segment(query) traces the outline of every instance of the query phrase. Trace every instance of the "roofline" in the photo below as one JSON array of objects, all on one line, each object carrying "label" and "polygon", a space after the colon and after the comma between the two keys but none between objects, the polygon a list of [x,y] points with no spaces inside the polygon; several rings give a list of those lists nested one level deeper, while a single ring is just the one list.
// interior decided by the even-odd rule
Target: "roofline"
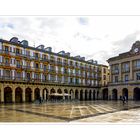
[{"label": "roofline", "polygon": [[59,56],[65,58],[67,58],[68,60],[68,58],[73,60],[85,63],[97,66],[102,65],[100,64],[94,64],[89,62],[85,60],[79,60],[76,58],[72,56],[65,56],[54,52],[50,52],[46,50],[41,50],[41,49],[30,46],[25,46],[21,44],[16,43],[8,41],[9,40],[0,39],[0,42],[5,43],[9,43],[10,44],[19,46],[25,49],[26,48],[34,50],[41,52],[42,52],[54,55]]}]

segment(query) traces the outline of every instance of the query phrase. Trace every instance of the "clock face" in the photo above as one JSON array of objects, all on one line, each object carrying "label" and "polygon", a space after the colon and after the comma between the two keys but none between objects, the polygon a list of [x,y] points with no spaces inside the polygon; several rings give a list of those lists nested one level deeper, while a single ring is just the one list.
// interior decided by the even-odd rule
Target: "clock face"
[{"label": "clock face", "polygon": [[139,50],[140,49],[136,48],[135,47],[134,52],[138,52]]}]

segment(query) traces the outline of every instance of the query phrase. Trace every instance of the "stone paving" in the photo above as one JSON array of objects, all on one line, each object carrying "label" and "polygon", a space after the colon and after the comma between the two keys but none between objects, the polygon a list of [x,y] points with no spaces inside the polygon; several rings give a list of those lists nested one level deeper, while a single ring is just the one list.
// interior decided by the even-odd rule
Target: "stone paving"
[{"label": "stone paving", "polygon": [[114,122],[112,123],[119,122],[140,122],[140,102],[129,101],[128,103],[124,104],[120,101],[85,101],[87,102],[82,101],[81,102],[77,102],[57,103],[53,103],[33,104],[18,104],[0,105],[0,122],[73,122],[92,122],[96,123],[103,122]]}]

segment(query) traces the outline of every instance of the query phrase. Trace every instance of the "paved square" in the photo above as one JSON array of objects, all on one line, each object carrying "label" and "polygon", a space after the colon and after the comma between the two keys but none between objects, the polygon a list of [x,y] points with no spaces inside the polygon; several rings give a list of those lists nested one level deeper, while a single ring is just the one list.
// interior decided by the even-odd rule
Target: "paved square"
[{"label": "paved square", "polygon": [[[121,101],[85,101],[87,102],[82,101],[82,102],[53,103],[35,104],[18,104],[0,105],[0,122],[72,122],[70,121],[79,122],[118,122],[115,120],[118,120],[118,116],[119,116],[119,120],[121,121],[121,118],[126,117],[123,113],[127,111],[127,114],[133,110],[139,111],[140,107],[140,102],[128,101],[129,102],[124,105]],[[122,113],[117,116],[113,114],[119,113],[121,112]],[[105,118],[111,118],[106,120]],[[130,115],[127,115],[127,119],[128,117]]]}]

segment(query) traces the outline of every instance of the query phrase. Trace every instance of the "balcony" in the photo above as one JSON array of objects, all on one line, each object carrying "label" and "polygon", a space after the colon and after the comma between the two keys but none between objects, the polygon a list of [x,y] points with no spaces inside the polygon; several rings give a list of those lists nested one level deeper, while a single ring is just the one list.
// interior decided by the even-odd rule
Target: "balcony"
[{"label": "balcony", "polygon": [[112,70],[112,74],[119,74],[119,70],[117,68],[116,70]]},{"label": "balcony", "polygon": [[139,66],[134,66],[133,69],[135,71],[139,71],[140,70],[140,66],[138,65]]},{"label": "balcony", "polygon": [[56,70],[54,69],[49,69],[49,73],[52,74],[56,73]]},{"label": "balcony", "polygon": [[49,63],[49,59],[45,58],[40,58],[40,61],[44,62],[45,64],[45,62],[48,63]]},{"label": "balcony", "polygon": [[17,64],[16,67],[16,68],[20,68],[21,70],[22,66],[22,65]]},{"label": "balcony", "polygon": [[68,66],[68,62],[64,62],[63,65],[64,66]]},{"label": "balcony", "polygon": [[38,78],[23,77],[19,77],[5,76],[0,76],[0,81],[6,81],[13,82],[17,82],[32,83],[36,83],[43,84],[41,83],[48,84],[54,84],[63,85],[61,84],[66,85],[81,86],[89,86],[89,87],[92,85],[88,85],[83,83],[77,83],[79,82],[76,83],[72,82],[68,82],[67,78],[64,82],[63,82],[59,80],[61,79],[57,80],[54,78],[49,79],[51,80]]},{"label": "balcony", "polygon": [[130,68],[124,68],[126,69],[122,69],[123,74],[124,73],[126,73],[130,72]]}]

